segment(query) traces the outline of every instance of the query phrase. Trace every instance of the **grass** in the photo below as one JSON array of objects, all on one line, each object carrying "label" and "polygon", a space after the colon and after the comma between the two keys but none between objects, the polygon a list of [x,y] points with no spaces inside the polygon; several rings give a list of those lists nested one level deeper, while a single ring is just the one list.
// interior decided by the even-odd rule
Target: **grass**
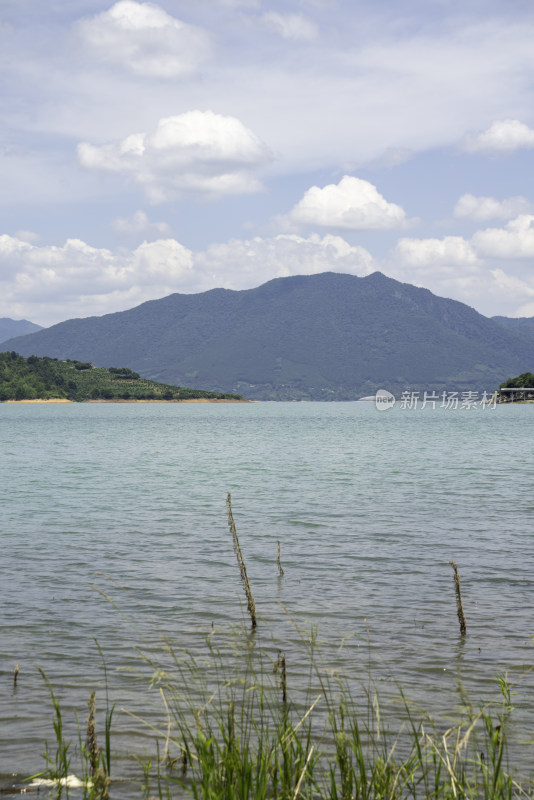
[{"label": "grass", "polygon": [[106,692],[106,707],[104,727],[104,749],[99,749],[96,720],[96,691],[90,691],[88,704],[89,710],[87,720],[85,742],[82,737],[82,727],[77,716],[78,740],[77,754],[80,778],[73,773],[71,741],[66,738],[64,720],[60,704],[55,694],[52,684],[43,670],[38,668],[47,686],[54,711],[53,724],[55,739],[55,747],[52,755],[47,743],[45,747],[44,757],[47,766],[44,770],[28,779],[39,792],[41,786],[51,786],[53,797],[60,798],[64,795],[68,798],[70,789],[82,790],[84,800],[109,800],[111,780],[111,731],[114,707],[109,708],[107,670],[104,655],[97,640],[96,644],[103,662]]},{"label": "grass", "polygon": [[[399,800],[403,798],[479,798],[489,799],[534,797],[533,783],[521,781],[509,763],[508,742],[512,722],[514,685],[503,675],[495,681],[496,698],[475,710],[460,684],[460,707],[456,723],[447,725],[434,721],[430,715],[414,709],[399,687],[400,710],[391,715],[391,703],[382,703],[370,675],[358,689],[342,672],[329,669],[322,661],[316,629],[299,630],[299,655],[293,665],[271,642],[267,646],[244,628],[206,632],[203,651],[194,655],[164,639],[160,652],[140,654],[151,675],[150,689],[161,697],[161,722],[146,721],[146,758],[139,761],[143,772],[142,786],[120,797],[193,798],[197,800],[298,800]],[[106,716],[107,751],[97,750],[94,706],[89,714],[87,743],[80,743],[83,797],[92,800],[113,798],[110,745],[111,715]],[[46,750],[47,768],[40,776],[55,779],[55,797],[70,796],[66,780],[74,770],[70,743],[65,740],[61,710],[46,675],[54,710],[55,753]]]},{"label": "grass", "polygon": [[464,693],[462,697],[462,718],[453,726],[441,727],[425,714],[416,715],[400,689],[401,721],[395,728],[388,722],[376,691],[368,687],[355,697],[345,676],[332,674],[321,662],[316,645],[316,631],[299,631],[309,677],[307,688],[291,688],[291,667],[279,651],[274,659],[247,631],[213,632],[206,637],[206,653],[200,658],[165,645],[172,666],[163,670],[152,658],[148,659],[153,670],[153,684],[162,691],[171,724],[159,733],[167,755],[165,779],[171,797],[179,788],[198,800],[258,800],[262,798],[343,800],[375,798],[505,798],[534,796],[532,784],[524,789],[508,768],[507,738],[512,716],[512,686],[503,675],[496,683],[498,699],[475,711]]},{"label": "grass", "polygon": [[[154,692],[161,701],[159,717],[144,720],[147,756],[136,759],[142,771],[141,786],[119,796],[169,800],[190,796],[196,800],[423,800],[507,800],[534,797],[533,777],[521,779],[510,759],[509,746],[516,684],[505,675],[496,676],[496,699],[475,708],[458,678],[459,704],[453,724],[433,719],[431,714],[415,708],[400,687],[396,687],[396,705],[382,701],[370,671],[335,652],[326,660],[318,641],[318,628],[294,625],[298,642],[292,644],[291,661],[258,621],[228,493],[227,502],[228,519],[253,629],[249,632],[245,626],[204,632],[200,652],[176,647],[165,635],[157,649],[137,650],[143,669],[149,676],[147,703]],[[111,730],[114,707],[109,708],[106,660],[97,641],[105,672],[106,702],[103,750],[99,749],[94,691],[90,696],[86,739],[83,743],[79,723],[80,796],[87,800],[107,800],[113,797]],[[45,751],[46,768],[40,776],[51,780],[55,797],[68,796],[73,767],[71,743],[65,737],[61,707],[44,672],[54,711],[55,752]],[[462,638],[465,634],[458,570],[452,561]],[[354,680],[353,670],[360,670],[360,682]],[[279,548],[277,562],[281,569]]]}]

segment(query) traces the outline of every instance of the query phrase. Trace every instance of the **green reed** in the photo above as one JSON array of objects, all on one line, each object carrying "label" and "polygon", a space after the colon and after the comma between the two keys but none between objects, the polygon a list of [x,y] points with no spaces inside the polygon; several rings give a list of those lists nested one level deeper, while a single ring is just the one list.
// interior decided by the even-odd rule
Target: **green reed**
[{"label": "green reed", "polygon": [[404,798],[472,798],[488,800],[534,796],[532,782],[523,787],[508,767],[507,739],[512,709],[510,701],[512,684],[505,678],[499,678],[501,698],[475,711],[464,694],[462,698],[463,717],[454,725],[444,728],[423,713],[416,714],[400,689],[401,719],[397,725],[389,721],[376,692],[367,688],[356,697],[346,678],[323,667],[316,646],[316,634],[312,631],[302,637],[309,668],[309,684],[305,692],[291,693],[291,665],[279,651],[273,656],[245,631],[226,631],[207,634],[202,655],[178,651],[167,641],[165,648],[171,662],[164,669],[152,655],[147,661],[154,670],[153,682],[163,694],[172,725],[159,732],[167,753],[165,778],[172,797],[183,797],[185,792],[197,800],[296,800],[303,797],[312,800],[400,800]]},{"label": "green reed", "polygon": [[[228,519],[252,623],[252,633],[240,627],[201,633],[201,646],[194,651],[178,647],[163,635],[160,648],[135,649],[151,676],[148,689],[161,699],[161,723],[146,719],[146,757],[138,761],[143,773],[141,792],[150,800],[180,800],[188,795],[197,800],[420,800],[507,800],[534,797],[534,784],[531,778],[523,782],[509,764],[508,742],[512,719],[514,686],[505,674],[496,678],[497,699],[476,709],[459,680],[460,709],[456,723],[445,727],[428,713],[415,710],[401,688],[396,690],[397,712],[381,702],[369,664],[367,669],[334,653],[327,660],[318,643],[318,629],[294,625],[297,636],[288,656],[275,641],[263,640],[256,630],[256,611],[228,495],[227,504]],[[107,669],[103,652],[96,641],[105,670],[106,708],[103,751],[98,747],[95,696],[91,693],[85,744],[79,731],[83,800],[107,800],[112,796],[111,769],[111,725],[114,708],[109,706]],[[59,798],[72,765],[70,743],[65,739],[61,709],[47,676],[43,673],[54,708],[55,756],[46,751],[47,769],[43,774],[54,780]],[[453,561],[460,625],[465,629],[457,568]],[[354,682],[353,671],[360,673],[360,683]],[[350,665],[350,677],[342,670]]]},{"label": "green reed", "polygon": [[49,751],[48,746],[45,747],[44,757],[49,767],[39,776],[45,776],[57,782],[59,789],[60,796],[63,783],[68,779],[71,758],[69,753],[70,745],[70,741],[67,741],[64,735],[64,727],[62,714],[60,704],[55,695],[52,685],[44,671],[39,666],[39,670],[47,686],[54,711],[53,725],[56,743],[54,758]]},{"label": "green reed", "polygon": [[[44,756],[47,767],[41,772],[27,779],[51,787],[53,791],[50,797],[60,798],[64,795],[69,798],[69,788],[73,787],[81,792],[84,800],[109,800],[111,780],[111,725],[115,706],[106,709],[104,731],[105,750],[99,750],[96,721],[96,692],[91,690],[88,703],[89,711],[87,719],[85,742],[82,738],[82,728],[76,714],[78,725],[78,753],[79,779],[73,772],[71,741],[66,738],[63,715],[59,701],[54,692],[52,684],[43,670],[38,668],[47,686],[54,711],[53,724],[55,739],[55,750],[54,755],[46,743]],[[97,641],[98,649],[103,659],[103,654]],[[106,695],[107,693],[107,673],[106,675]]]},{"label": "green reed", "polygon": [[[371,674],[357,687],[338,664],[334,671],[325,664],[315,629],[298,629],[299,638],[289,658],[271,643],[264,644],[241,627],[204,633],[202,648],[194,653],[177,648],[165,637],[160,650],[137,651],[152,675],[149,688],[162,698],[161,724],[146,721],[146,757],[139,761],[144,774],[141,788],[132,788],[129,796],[175,800],[190,796],[197,800],[398,800],[410,798],[425,800],[534,798],[534,785],[530,779],[523,784],[509,765],[508,740],[512,720],[514,685],[504,674],[496,678],[497,699],[476,709],[460,683],[461,713],[456,723],[445,727],[421,711],[415,711],[400,688],[396,697],[401,709],[390,719],[390,706],[381,702]],[[86,744],[80,743],[83,800],[107,800],[114,796],[106,755],[97,745],[95,696],[90,694]],[[46,749],[47,770],[41,774],[54,779],[57,799],[69,791],[66,780],[73,769],[70,744],[65,738],[61,708],[48,678],[44,674],[54,709],[55,754]]]}]

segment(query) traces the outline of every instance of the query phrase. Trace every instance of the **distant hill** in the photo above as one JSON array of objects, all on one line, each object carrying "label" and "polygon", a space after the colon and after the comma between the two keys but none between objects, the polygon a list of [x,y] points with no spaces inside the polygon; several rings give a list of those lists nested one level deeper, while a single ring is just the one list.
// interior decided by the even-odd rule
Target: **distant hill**
[{"label": "distant hill", "polygon": [[511,318],[500,316],[495,316],[491,318],[499,324],[507,329],[523,335],[525,334],[531,336],[534,340],[534,317],[526,318],[527,317],[519,318]]},{"label": "distant hill", "polygon": [[398,282],[378,272],[364,278],[332,273],[275,279],[255,289],[240,291],[218,289],[191,295],[176,294],[143,304],[130,310],[104,316],[70,320],[32,334],[9,341],[3,345],[20,353],[79,359],[99,365],[124,364],[150,379],[225,392],[237,392],[251,399],[354,399],[383,387],[397,394],[403,390],[493,390],[505,377],[529,370],[534,362],[533,342],[459,302],[434,296],[430,291]]},{"label": "distant hill", "polygon": [[139,375],[128,368],[108,368],[94,367],[90,363],[77,361],[60,361],[51,358],[31,356],[27,359],[11,351],[0,353],[0,401],[32,399],[68,399],[72,401],[101,400],[145,400],[240,399],[238,395],[218,394],[156,383],[143,379]]},{"label": "distant hill", "polygon": [[26,320],[15,320],[8,318],[0,318],[0,344],[11,338],[25,335],[42,329],[42,326],[36,324]]}]

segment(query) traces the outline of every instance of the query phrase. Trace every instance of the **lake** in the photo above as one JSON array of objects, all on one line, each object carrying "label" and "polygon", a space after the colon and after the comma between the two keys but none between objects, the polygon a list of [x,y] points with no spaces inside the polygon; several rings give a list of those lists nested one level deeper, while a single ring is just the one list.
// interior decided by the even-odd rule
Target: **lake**
[{"label": "lake", "polygon": [[[370,671],[388,699],[398,682],[413,701],[436,715],[452,713],[460,677],[474,702],[496,696],[496,675],[506,672],[515,679],[534,664],[534,512],[533,405],[467,409],[395,408],[380,414],[372,403],[126,404],[0,404],[0,472],[2,491],[0,590],[0,655],[3,689],[0,699],[0,786],[44,769],[44,741],[53,745],[52,706],[39,666],[49,678],[76,740],[75,709],[84,729],[89,689],[95,688],[100,709],[104,702],[104,670],[96,638],[106,659],[110,699],[116,706],[118,772],[138,775],[128,754],[146,755],[152,746],[124,710],[157,719],[158,693],[148,688],[150,673],[133,648],[154,648],[164,635],[177,646],[201,652],[206,632],[246,621],[246,606],[227,522],[225,502],[228,490],[258,613],[258,636],[267,648],[287,652],[289,679],[298,691],[297,626],[317,625],[324,655],[359,680]],[[525,675],[517,688],[517,751],[525,769],[531,762],[533,675]],[[459,565],[468,636],[459,637],[451,559]],[[285,574],[279,579],[276,561],[278,540]],[[14,665],[19,664],[17,687],[11,690]]]}]

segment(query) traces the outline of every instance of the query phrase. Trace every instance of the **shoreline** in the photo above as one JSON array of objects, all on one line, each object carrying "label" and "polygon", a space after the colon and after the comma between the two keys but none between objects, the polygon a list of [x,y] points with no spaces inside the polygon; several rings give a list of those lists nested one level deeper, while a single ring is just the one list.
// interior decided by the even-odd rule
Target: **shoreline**
[{"label": "shoreline", "polygon": [[72,401],[66,398],[37,399],[7,400],[2,402],[7,403],[100,403],[246,403],[253,402],[245,399],[241,400],[234,399],[214,398],[195,398],[173,399],[169,400],[161,399],[152,399],[148,400],[142,399],[124,399],[120,398],[114,399],[92,399],[80,401]]}]

